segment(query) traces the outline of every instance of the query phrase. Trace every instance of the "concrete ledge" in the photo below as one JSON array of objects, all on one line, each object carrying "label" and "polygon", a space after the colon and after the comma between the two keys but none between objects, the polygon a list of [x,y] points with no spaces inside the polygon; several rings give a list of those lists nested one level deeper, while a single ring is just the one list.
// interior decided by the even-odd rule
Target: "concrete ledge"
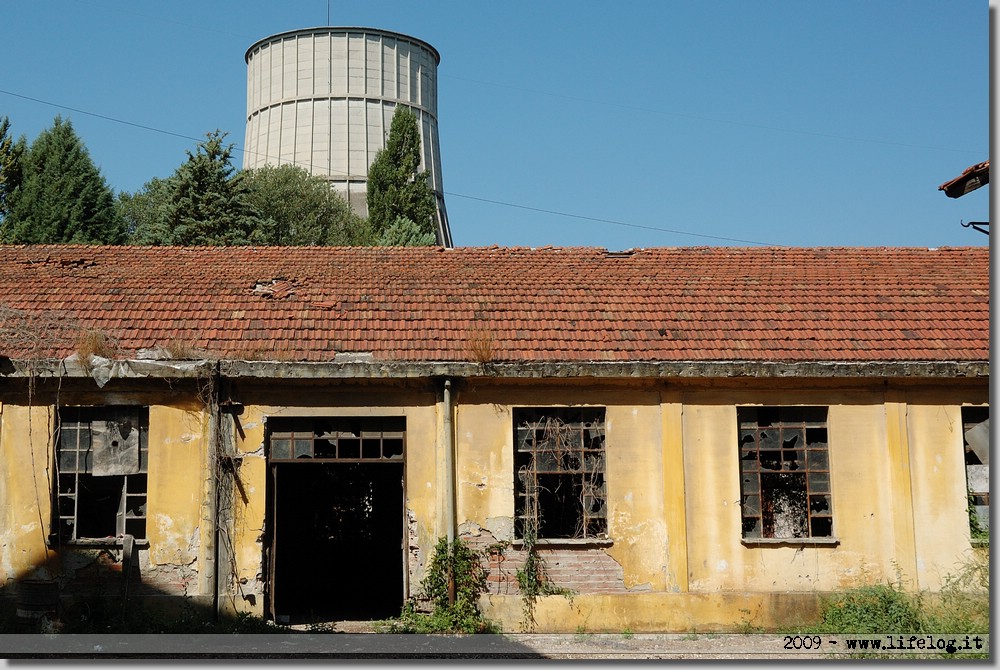
[{"label": "concrete ledge", "polygon": [[174,361],[134,360],[113,361],[103,360],[86,367],[76,360],[16,361],[5,359],[0,362],[0,377],[95,377],[95,371],[104,378],[205,378],[217,371],[223,379],[413,379],[446,377],[471,379],[484,378],[502,379],[583,378],[608,379],[742,378],[989,378],[989,361],[805,362],[699,361],[641,362],[539,362],[479,363],[457,361],[423,362],[359,360],[354,357],[345,357],[340,360],[320,362],[221,360]]}]

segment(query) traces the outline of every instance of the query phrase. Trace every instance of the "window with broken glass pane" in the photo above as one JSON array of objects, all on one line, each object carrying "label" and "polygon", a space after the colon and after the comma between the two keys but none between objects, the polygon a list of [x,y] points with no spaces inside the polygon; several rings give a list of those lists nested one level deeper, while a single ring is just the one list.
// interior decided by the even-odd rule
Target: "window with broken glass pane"
[{"label": "window with broken glass pane", "polygon": [[989,532],[989,460],[990,444],[989,421],[989,406],[967,406],[961,408],[968,494],[973,516],[970,519],[970,528],[974,536],[981,536]]},{"label": "window with broken glass pane", "polygon": [[516,535],[522,539],[528,534],[540,539],[602,539],[607,537],[607,498],[605,478],[605,409],[590,407],[550,407],[546,408],[516,408],[513,413],[515,454],[514,465]]},{"label": "window with broken glass pane", "polygon": [[370,416],[366,417],[315,417],[273,418],[268,421],[269,439],[269,458],[272,462],[283,461],[357,461],[361,462],[389,460],[395,461],[404,459],[406,420],[403,416]]},{"label": "window with broken glass pane", "polygon": [[141,407],[117,407],[64,407],[59,411],[56,449],[57,485],[55,510],[57,535],[60,541],[68,542],[119,538],[127,534],[137,539],[146,539],[148,445],[148,409]]},{"label": "window with broken glass pane", "polygon": [[746,539],[785,539],[831,537],[833,530],[826,407],[739,407],[737,411],[741,476],[742,535]]}]

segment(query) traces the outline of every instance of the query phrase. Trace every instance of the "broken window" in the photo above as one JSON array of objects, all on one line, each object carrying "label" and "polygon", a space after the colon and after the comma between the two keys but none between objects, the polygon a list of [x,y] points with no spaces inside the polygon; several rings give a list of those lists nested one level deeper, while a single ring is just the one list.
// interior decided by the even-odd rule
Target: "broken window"
[{"label": "broken window", "polygon": [[128,534],[137,539],[146,539],[147,477],[148,449],[147,439],[148,409],[137,407],[68,407],[60,409],[56,448],[57,486],[55,511],[58,538],[63,542],[115,538]]},{"label": "broken window", "polygon": [[607,538],[607,497],[605,479],[605,408],[518,408],[513,411],[515,452],[514,467],[516,534],[520,539],[532,533],[539,539]]},{"label": "broken window", "polygon": [[402,460],[404,455],[405,417],[334,417],[322,418],[306,417],[302,418],[277,418],[269,420],[270,434],[270,456],[271,461],[306,459],[347,461]]},{"label": "broken window", "polygon": [[962,407],[963,434],[969,503],[972,508],[970,512],[970,525],[974,536],[981,537],[989,532],[989,455],[990,447],[989,424],[989,407]]},{"label": "broken window", "polygon": [[832,537],[832,513],[829,460],[827,442],[827,407],[742,407],[737,409],[741,482],[742,532],[745,539],[760,538],[787,539]]}]

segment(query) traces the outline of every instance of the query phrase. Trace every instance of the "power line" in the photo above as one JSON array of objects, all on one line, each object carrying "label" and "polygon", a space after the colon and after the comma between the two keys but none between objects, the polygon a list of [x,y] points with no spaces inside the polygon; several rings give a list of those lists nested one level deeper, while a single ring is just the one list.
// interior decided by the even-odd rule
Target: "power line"
[{"label": "power line", "polygon": [[505,202],[445,191],[445,195],[536,212],[572,218],[633,228],[718,240],[742,243],[763,246],[785,246],[770,243],[698,233],[689,232],[665,228],[631,223],[552,210]]},{"label": "power line", "polygon": [[[445,195],[501,206],[558,216],[639,229],[724,241],[766,246],[780,246],[762,242],[683,231],[582,215],[513,203],[453,192],[445,191]],[[195,137],[80,109],[1,89],[0,93],[41,104],[152,132],[197,142],[201,142],[203,138]],[[297,167],[312,168],[311,164],[293,162]],[[245,149],[233,143],[233,150],[246,153]]]},{"label": "power line", "polygon": [[98,118],[105,120],[130,126],[149,131],[180,138],[200,142],[202,139],[133,122],[79,109],[24,95],[0,89],[0,93],[41,104]]}]

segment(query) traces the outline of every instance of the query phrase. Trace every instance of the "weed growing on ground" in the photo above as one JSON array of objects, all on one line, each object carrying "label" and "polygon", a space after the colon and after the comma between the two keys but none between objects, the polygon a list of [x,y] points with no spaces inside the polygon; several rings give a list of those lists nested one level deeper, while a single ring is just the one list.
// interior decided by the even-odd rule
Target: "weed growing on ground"
[{"label": "weed growing on ground", "polygon": [[[975,554],[963,564],[957,572],[947,577],[941,591],[936,593],[907,592],[899,582],[861,586],[823,599],[820,623],[795,632],[838,635],[932,634],[955,635],[989,634],[989,561],[987,552]],[[855,656],[884,658],[889,655],[869,652]],[[960,658],[977,658],[977,655],[963,654]]]}]

